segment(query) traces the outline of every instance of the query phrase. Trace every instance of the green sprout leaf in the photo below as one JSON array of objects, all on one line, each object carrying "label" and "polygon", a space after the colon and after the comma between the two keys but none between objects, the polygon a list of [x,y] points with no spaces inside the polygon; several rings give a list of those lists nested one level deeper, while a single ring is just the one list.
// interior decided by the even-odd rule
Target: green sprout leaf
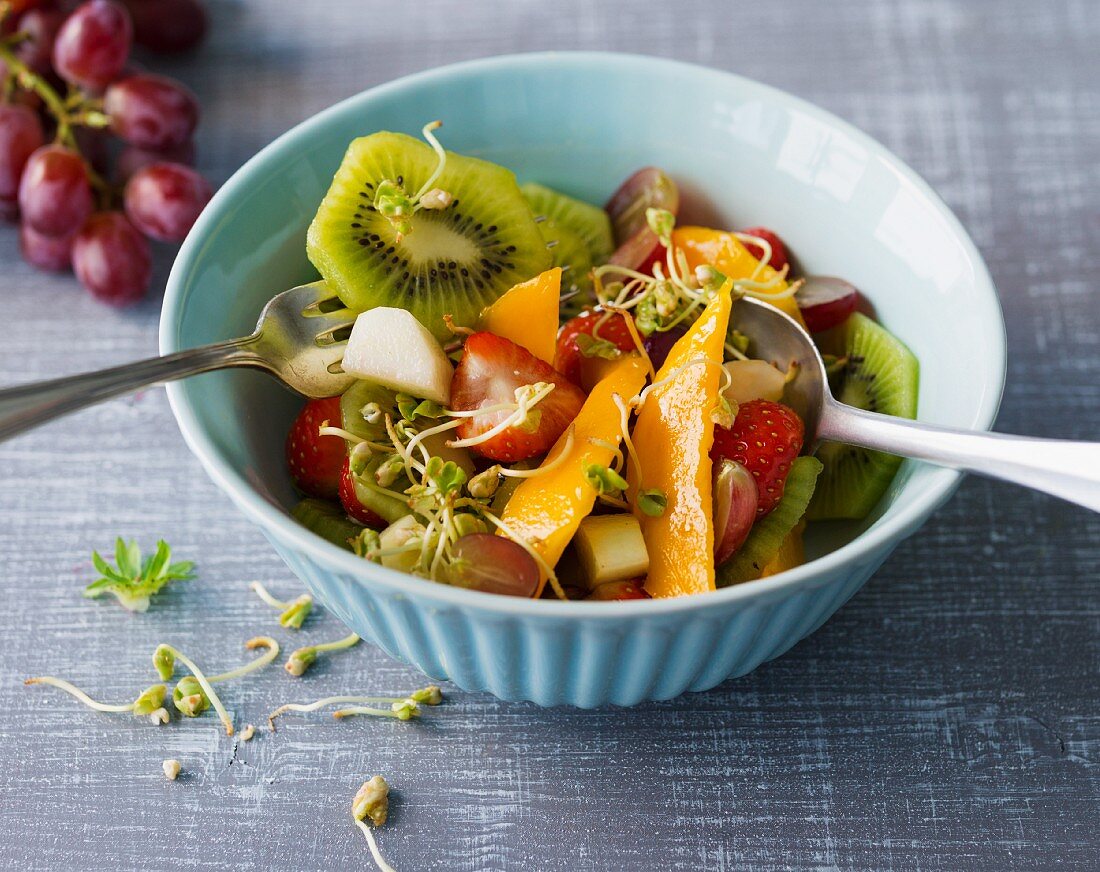
[{"label": "green sprout leaf", "polygon": [[115,596],[123,607],[131,611],[143,612],[148,609],[151,597],[172,581],[194,579],[193,564],[188,561],[171,563],[171,549],[163,540],[159,540],[154,554],[142,561],[141,550],[134,541],[127,543],[119,537],[116,542],[115,555],[116,566],[112,566],[97,552],[92,552],[92,563],[101,576],[85,588],[84,597],[95,598],[107,593]]},{"label": "green sprout leaf", "polygon": [[664,492],[659,489],[653,488],[640,491],[638,495],[637,502],[639,509],[647,515],[653,517],[659,517],[663,514],[667,507],[667,497]]},{"label": "green sprout leaf", "polygon": [[373,561],[379,562],[377,554],[381,549],[381,541],[379,532],[370,528],[364,528],[350,543],[354,553],[361,558]]},{"label": "green sprout leaf", "polygon": [[618,473],[608,467],[599,464],[582,461],[582,475],[598,494],[607,494],[617,491],[624,491],[628,486],[626,480]]},{"label": "green sprout leaf", "polygon": [[427,400],[421,400],[407,394],[400,393],[396,395],[397,408],[402,418],[411,422],[420,417],[435,419],[442,416],[444,410],[440,404]]},{"label": "green sprout leaf", "polygon": [[743,354],[747,353],[751,340],[747,335],[736,329],[731,329],[728,334],[727,339],[728,343],[738,351]]}]

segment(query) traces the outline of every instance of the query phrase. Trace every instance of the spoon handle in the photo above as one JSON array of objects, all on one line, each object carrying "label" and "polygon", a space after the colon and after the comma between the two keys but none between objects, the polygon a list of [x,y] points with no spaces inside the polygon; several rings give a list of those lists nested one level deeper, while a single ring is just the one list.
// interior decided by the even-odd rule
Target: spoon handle
[{"label": "spoon handle", "polygon": [[864,411],[830,400],[823,409],[817,433],[820,439],[845,443],[926,461],[1015,483],[1051,494],[1100,512],[1100,443],[1034,438],[950,429]]},{"label": "spoon handle", "polygon": [[66,414],[148,386],[230,366],[251,366],[260,365],[256,352],[251,347],[257,338],[253,336],[196,348],[101,370],[21,385],[0,390],[0,442]]}]

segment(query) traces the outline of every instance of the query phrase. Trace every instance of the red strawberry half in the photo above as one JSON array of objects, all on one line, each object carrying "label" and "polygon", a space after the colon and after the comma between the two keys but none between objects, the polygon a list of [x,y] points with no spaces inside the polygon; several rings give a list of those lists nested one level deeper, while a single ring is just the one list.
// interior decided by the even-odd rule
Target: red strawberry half
[{"label": "red strawberry half", "polygon": [[615,313],[608,317],[608,312],[597,310],[578,315],[564,324],[558,335],[554,363],[555,368],[575,384],[581,384],[581,369],[585,356],[582,350],[584,344],[583,335],[593,339],[593,333],[602,318],[608,319],[598,327],[598,339],[608,341],[619,350],[625,352],[633,351],[635,346],[623,314]]},{"label": "red strawberry half", "polygon": [[758,496],[757,515],[762,516],[773,510],[782,497],[785,483],[791,464],[801,450],[804,438],[804,423],[791,408],[783,404],[764,400],[754,400],[740,405],[732,428],[715,427],[714,443],[710,455],[715,464],[727,459],[736,461],[748,470],[756,481]]},{"label": "red strawberry half", "polygon": [[[766,228],[760,227],[754,227],[739,232],[765,239],[771,245],[771,256],[768,264],[777,271],[788,265],[789,259],[785,245],[778,235]],[[762,259],[765,252],[762,247],[747,241],[744,246],[758,259]]]},{"label": "red strawberry half", "polygon": [[[472,451],[496,461],[514,462],[546,453],[578,414],[586,395],[562,374],[511,341],[488,332],[478,332],[466,338],[463,356],[453,376],[451,407],[457,411],[469,411],[500,404],[515,404],[515,389],[540,382],[551,383],[556,386],[533,410],[527,426],[510,426],[483,442],[470,446]],[[511,412],[499,410],[464,419],[456,431],[460,440],[481,436],[508,418]]]},{"label": "red strawberry half", "polygon": [[351,456],[344,458],[339,484],[339,499],[348,516],[359,523],[372,528],[380,530],[385,528],[388,524],[381,517],[361,503],[356,493],[353,477],[351,471]]},{"label": "red strawberry half", "polygon": [[325,421],[339,427],[341,420],[340,397],[310,400],[306,404],[290,428],[286,444],[287,465],[294,484],[307,495],[322,498],[335,499],[339,496],[340,480],[347,453],[345,441],[337,436],[321,436],[318,431]]}]

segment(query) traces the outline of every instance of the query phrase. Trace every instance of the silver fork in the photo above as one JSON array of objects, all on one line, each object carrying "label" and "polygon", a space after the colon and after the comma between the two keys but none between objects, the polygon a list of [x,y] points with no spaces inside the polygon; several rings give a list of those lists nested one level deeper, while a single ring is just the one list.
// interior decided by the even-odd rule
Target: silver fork
[{"label": "silver fork", "polygon": [[340,369],[344,345],[354,319],[353,313],[341,305],[322,282],[299,286],[278,294],[265,306],[252,335],[98,371],[16,386],[0,391],[0,442],[70,412],[152,385],[230,367],[251,367],[269,372],[295,391],[313,399],[341,394],[353,380]]}]

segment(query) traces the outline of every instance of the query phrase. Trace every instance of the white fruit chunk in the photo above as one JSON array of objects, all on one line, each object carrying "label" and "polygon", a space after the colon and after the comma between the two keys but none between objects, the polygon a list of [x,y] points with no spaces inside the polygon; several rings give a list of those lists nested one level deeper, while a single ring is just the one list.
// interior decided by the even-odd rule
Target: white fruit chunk
[{"label": "white fruit chunk", "polygon": [[343,368],[346,373],[398,391],[445,405],[449,404],[453,367],[439,343],[410,311],[398,308],[378,307],[361,313],[355,321],[343,359]]},{"label": "white fruit chunk", "polygon": [[616,514],[610,515],[589,516],[582,521],[574,537],[573,542],[583,575],[591,588],[608,582],[626,580],[646,575],[649,565],[648,553],[638,520],[634,515]]},{"label": "white fruit chunk", "polygon": [[731,378],[731,383],[722,394],[730,403],[737,404],[759,399],[777,401],[782,398],[786,381],[785,374],[771,364],[761,360],[736,360],[723,364]]}]

